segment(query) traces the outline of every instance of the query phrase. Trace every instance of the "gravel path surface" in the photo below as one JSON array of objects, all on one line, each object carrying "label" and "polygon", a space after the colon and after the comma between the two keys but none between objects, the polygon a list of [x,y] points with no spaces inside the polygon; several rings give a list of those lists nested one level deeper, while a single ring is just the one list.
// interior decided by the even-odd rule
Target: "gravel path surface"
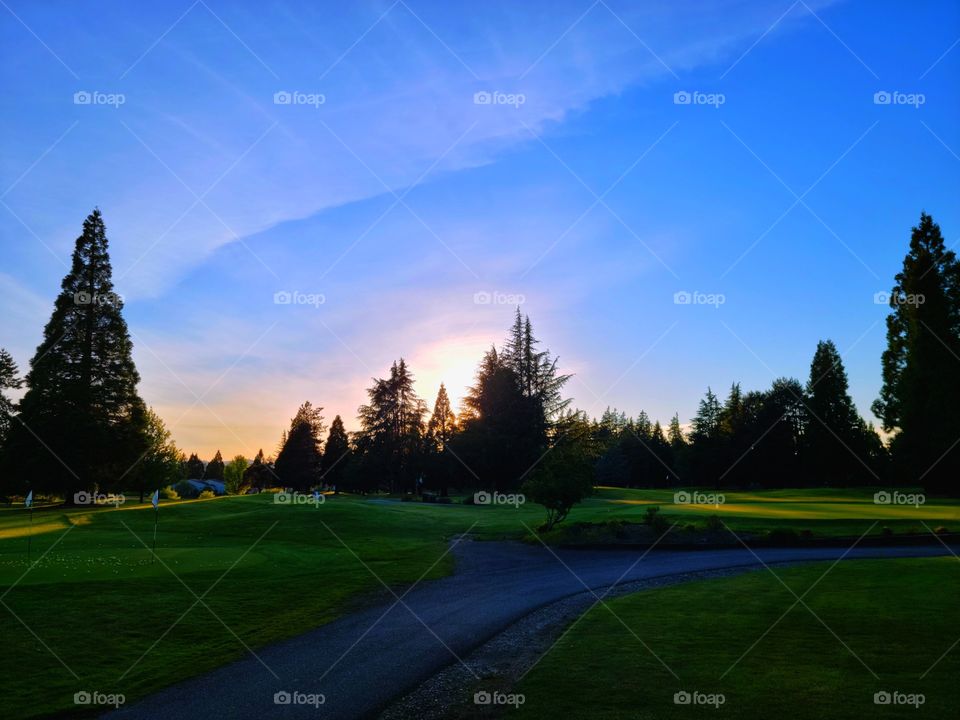
[{"label": "gravel path surface", "polygon": [[[446,578],[422,583],[410,590],[398,589],[381,604],[366,607],[297,637],[256,651],[257,657],[250,656],[161,691],[105,716],[115,720],[132,718],[156,720],[204,719],[261,720],[268,718],[372,718],[452,664],[460,665],[466,656],[530,614],[566,598],[582,596],[586,588],[597,590],[614,584],[758,566],[764,563],[801,562],[842,558],[925,557],[948,554],[943,546],[891,548],[766,548],[753,553],[745,548],[696,551],[653,551],[646,555],[634,550],[548,550],[544,546],[463,540],[453,548],[457,572]],[[290,693],[290,704],[275,703],[276,693]],[[527,636],[537,635],[537,619]],[[580,600],[570,599],[575,614]],[[552,625],[547,616],[542,617],[545,627]]]}]

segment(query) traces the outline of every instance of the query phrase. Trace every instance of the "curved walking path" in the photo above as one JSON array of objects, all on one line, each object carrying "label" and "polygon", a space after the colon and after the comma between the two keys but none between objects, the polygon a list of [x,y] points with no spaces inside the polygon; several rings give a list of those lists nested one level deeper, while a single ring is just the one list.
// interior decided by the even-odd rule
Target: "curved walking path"
[{"label": "curved walking path", "polygon": [[[104,716],[116,720],[149,720],[303,718],[334,718],[341,720],[371,716],[535,609],[589,589],[596,590],[621,582],[718,569],[758,566],[773,563],[869,558],[929,557],[949,554],[945,547],[801,548],[732,549],[693,551],[654,550],[640,560],[643,553],[635,550],[556,550],[516,543],[463,541],[455,545],[456,571],[452,576],[419,584],[408,594],[398,591],[401,602],[392,597],[385,603],[352,613],[305,634],[257,651],[262,662],[251,656],[170,687]],[[274,694],[281,691],[324,695],[323,705],[274,703]]]}]

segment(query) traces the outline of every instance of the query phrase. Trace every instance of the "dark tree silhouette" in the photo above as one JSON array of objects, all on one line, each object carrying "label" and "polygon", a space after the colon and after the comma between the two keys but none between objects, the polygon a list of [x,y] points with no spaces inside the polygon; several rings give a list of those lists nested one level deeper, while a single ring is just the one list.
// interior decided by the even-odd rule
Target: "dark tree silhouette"
[{"label": "dark tree silhouette", "polygon": [[373,379],[374,384],[368,391],[369,402],[359,408],[358,413],[362,426],[357,438],[359,463],[353,483],[365,490],[371,490],[382,484],[391,492],[414,492],[421,469],[424,428],[423,417],[427,412],[425,403],[417,395],[413,387],[413,376],[402,358],[392,365],[389,379]]},{"label": "dark tree silhouette", "polygon": [[215,454],[214,458],[206,465],[202,478],[205,480],[212,480],[223,481],[224,477],[224,471],[225,467],[220,450],[218,449]]},{"label": "dark tree silhouette", "polygon": [[11,389],[18,389],[22,387],[22,381],[19,377],[19,373],[16,363],[6,349],[0,348],[0,448],[4,447],[9,431],[10,426],[14,420],[15,406],[11,399],[6,396],[3,391]]},{"label": "dark tree silhouette", "polygon": [[933,492],[960,494],[960,448],[956,442],[960,434],[960,414],[957,410],[960,388],[960,265],[954,251],[947,250],[939,227],[928,214],[922,212],[919,225],[912,229],[910,247],[889,297],[889,304],[893,311],[887,318],[887,347],[882,356],[883,386],[873,409],[887,431],[897,431],[892,447],[899,478],[906,483],[923,485]]},{"label": "dark tree silhouette", "polygon": [[322,482],[327,485],[338,489],[342,485],[346,470],[350,462],[350,450],[349,439],[340,415],[336,415],[331,424],[329,434],[325,446],[322,461]]},{"label": "dark tree silhouette", "polygon": [[132,345],[122,313],[123,301],[114,291],[105,225],[97,208],[84,221],[82,234],[77,238],[70,270],[61,283],[61,290],[26,378],[27,391],[20,404],[20,421],[11,426],[8,442],[9,457],[13,462],[8,475],[37,489],[64,495],[66,503],[72,503],[75,491],[97,487],[110,490],[147,449],[146,407],[137,393],[138,374],[131,355]]},{"label": "dark tree silhouette", "polygon": [[301,405],[291,423],[285,442],[276,460],[275,471],[280,481],[284,486],[300,491],[305,491],[319,483],[322,459],[320,437],[324,429],[321,408],[316,408],[308,401]]},{"label": "dark tree silhouette", "polygon": [[874,483],[880,478],[875,469],[876,459],[871,456],[866,424],[859,415],[849,394],[847,376],[840,354],[832,341],[826,340],[818,343],[811,365],[810,376],[806,387],[807,407],[810,417],[806,433],[808,468],[813,485],[830,485],[869,484],[872,476]]},{"label": "dark tree silhouette", "polygon": [[452,411],[445,386],[441,383],[431,416],[426,429],[425,443],[426,453],[425,463],[427,476],[426,481],[427,487],[438,491],[445,497],[448,493],[448,487],[457,469],[457,460],[449,450],[450,443],[457,430],[456,417]]},{"label": "dark tree silhouette", "polygon": [[186,479],[202,479],[205,471],[205,465],[196,453],[192,453],[186,462]]}]

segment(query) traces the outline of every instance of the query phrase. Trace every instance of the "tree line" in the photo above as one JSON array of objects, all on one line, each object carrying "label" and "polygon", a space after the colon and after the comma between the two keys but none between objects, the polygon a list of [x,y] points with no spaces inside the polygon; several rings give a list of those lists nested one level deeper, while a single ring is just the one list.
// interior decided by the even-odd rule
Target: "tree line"
[{"label": "tree line", "polygon": [[[529,318],[518,311],[504,341],[486,352],[457,414],[442,384],[431,410],[415,390],[413,370],[399,357],[384,378],[372,378],[366,401],[358,410],[359,431],[348,433],[339,414],[326,426],[322,408],[304,401],[284,431],[275,456],[235,457],[226,464],[219,451],[208,463],[179,451],[160,417],[140,399],[122,299],[114,292],[105,225],[98,209],[86,219],[41,342],[23,379],[10,353],[0,349],[0,490],[7,495],[35,492],[70,500],[80,490],[149,492],[188,478],[224,481],[231,493],[276,486],[304,490],[323,486],[349,492],[447,495],[453,489],[484,489],[500,493],[523,491],[560,517],[596,483],[631,487],[706,486],[719,489],[875,485],[921,485],[934,494],[960,493],[960,413],[960,262],[945,246],[939,226],[925,212],[912,232],[908,251],[889,297],[886,349],[881,359],[883,384],[873,409],[890,438],[886,443],[854,407],[840,353],[829,339],[817,343],[807,379],[779,378],[766,390],[745,391],[735,382],[723,400],[709,387],[686,430],[676,414],[665,427],[642,412],[632,417],[609,407],[597,420],[574,408],[563,392],[570,376],[559,372],[557,358],[541,346]],[[19,403],[8,398],[7,391],[27,388]]]}]

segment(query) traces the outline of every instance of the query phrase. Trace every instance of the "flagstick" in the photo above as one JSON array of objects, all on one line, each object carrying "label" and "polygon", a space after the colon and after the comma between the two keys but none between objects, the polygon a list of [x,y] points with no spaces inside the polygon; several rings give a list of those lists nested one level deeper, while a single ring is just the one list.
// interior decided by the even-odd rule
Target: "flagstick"
[{"label": "flagstick", "polygon": [[153,538],[153,545],[151,557],[151,564],[153,564],[156,556],[155,552],[157,531],[158,519],[159,513],[157,508],[155,508],[155,524]]},{"label": "flagstick", "polygon": [[30,562],[31,553],[32,535],[32,520],[33,514],[32,503],[29,509],[29,516],[30,520],[28,536],[28,566]]}]

